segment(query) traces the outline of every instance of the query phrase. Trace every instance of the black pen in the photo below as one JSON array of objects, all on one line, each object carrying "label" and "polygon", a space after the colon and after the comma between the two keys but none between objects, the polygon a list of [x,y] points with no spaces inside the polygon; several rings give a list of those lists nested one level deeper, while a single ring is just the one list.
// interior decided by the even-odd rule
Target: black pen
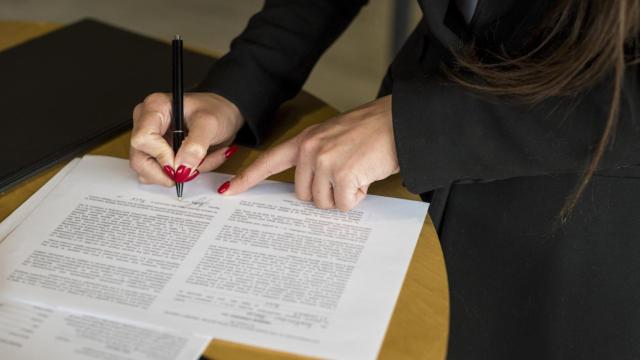
[{"label": "black pen", "polygon": [[[177,153],[185,136],[184,131],[183,120],[184,116],[183,111],[183,64],[182,41],[179,35],[176,35],[174,40],[172,40],[172,93],[173,97],[172,104],[173,130],[173,149],[175,155]],[[178,200],[182,199],[184,183],[176,181],[176,189]]]}]

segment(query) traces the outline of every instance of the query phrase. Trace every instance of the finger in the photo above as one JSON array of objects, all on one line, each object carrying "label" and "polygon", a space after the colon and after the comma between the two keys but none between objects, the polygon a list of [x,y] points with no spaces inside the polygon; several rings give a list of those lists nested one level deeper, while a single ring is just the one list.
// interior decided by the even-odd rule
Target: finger
[{"label": "finger", "polygon": [[212,171],[220,166],[237,151],[238,148],[235,144],[230,146],[221,148],[211,153],[204,158],[198,168],[200,172]]},{"label": "finger", "polygon": [[193,169],[197,167],[206,156],[210,145],[218,143],[220,137],[219,130],[220,126],[218,121],[210,115],[202,113],[194,113],[188,123],[189,130],[188,135],[183,141],[179,150],[175,158],[175,162],[176,168],[181,165]]},{"label": "finger", "polygon": [[312,183],[314,175],[314,165],[317,152],[320,144],[314,138],[307,135],[300,135],[304,138],[301,140],[295,172],[295,192],[298,199],[305,201],[311,201],[313,197],[312,194]]},{"label": "finger", "polygon": [[321,167],[316,167],[316,171],[313,178],[311,187],[312,191],[312,196],[314,204],[319,208],[324,209],[334,208],[335,204],[332,183],[329,176],[329,172]]},{"label": "finger", "polygon": [[[134,110],[134,124],[131,139],[131,148],[141,151],[157,159],[160,164],[173,166],[173,152],[171,147],[163,137],[169,126],[170,121],[169,116],[170,103],[167,96],[153,94],[147,98],[143,104],[137,106]],[[164,98],[164,102],[160,101]]]},{"label": "finger", "polygon": [[169,177],[163,170],[158,162],[147,154],[135,149],[131,149],[130,154],[130,165],[132,169],[138,173],[139,179],[142,183],[151,184],[157,184],[165,186],[173,186],[174,182]]},{"label": "finger", "polygon": [[166,125],[168,129],[171,112],[171,98],[170,94],[166,93],[152,93],[145,98],[144,101],[134,108],[133,117],[134,122],[138,120],[139,116],[142,112],[159,112],[168,119]]},{"label": "finger", "polygon": [[306,161],[303,159],[299,159],[296,165],[295,174],[295,190],[297,198],[303,201],[311,201],[313,197],[312,194],[312,183],[314,175],[313,170],[308,161]]},{"label": "finger", "polygon": [[368,189],[369,185],[365,186],[363,186],[359,188],[358,192],[356,194],[356,203],[355,205],[359,204],[366,196],[368,192]]},{"label": "finger", "polygon": [[347,211],[351,210],[357,206],[366,196],[368,186],[360,188],[347,184],[343,185],[337,184],[334,188],[334,199],[336,208],[342,211]]},{"label": "finger", "polygon": [[237,176],[233,178],[228,186],[222,185],[219,191],[226,186],[227,190],[223,193],[226,195],[234,195],[245,191],[272,175],[283,171],[294,166],[297,158],[299,146],[299,141],[297,137],[274,147],[264,153],[243,171]]}]

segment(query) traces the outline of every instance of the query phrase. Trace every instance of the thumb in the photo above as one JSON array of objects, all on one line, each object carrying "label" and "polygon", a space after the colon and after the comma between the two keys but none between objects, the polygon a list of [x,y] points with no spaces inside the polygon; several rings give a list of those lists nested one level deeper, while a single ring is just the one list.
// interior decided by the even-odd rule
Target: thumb
[{"label": "thumb", "polygon": [[221,137],[218,130],[220,129],[219,122],[214,118],[203,115],[194,114],[194,116],[189,123],[189,131],[187,136],[183,141],[175,157],[175,169],[182,165],[187,168],[194,169],[198,167],[207,154],[210,146],[217,143]]},{"label": "thumb", "polygon": [[299,139],[295,138],[276,146],[270,150],[266,151],[251,164],[229,182],[222,185],[218,190],[219,193],[224,193],[224,195],[234,195],[245,191],[272,175],[276,174],[295,166],[298,155],[299,145]]},{"label": "thumb", "polygon": [[184,140],[175,158],[175,166],[176,170],[181,165],[187,168],[193,169],[197,168],[200,163],[207,154],[209,146],[208,142],[204,142],[196,136],[194,136],[190,133]]}]

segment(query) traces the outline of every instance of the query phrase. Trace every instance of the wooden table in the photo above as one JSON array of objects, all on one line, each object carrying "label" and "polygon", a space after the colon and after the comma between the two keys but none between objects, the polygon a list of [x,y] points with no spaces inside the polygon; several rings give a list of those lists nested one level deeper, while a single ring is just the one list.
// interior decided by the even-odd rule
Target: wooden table
[{"label": "wooden table", "polygon": [[[446,352],[449,317],[448,290],[444,262],[438,239],[429,217],[425,222],[380,353],[379,359],[444,359]],[[220,168],[221,172],[234,173],[252,162],[262,150],[293,136],[310,124],[320,122],[337,114],[336,110],[309,94],[303,93],[283,106],[278,115],[279,121],[271,139],[259,149],[240,148],[237,154]],[[212,359],[265,359],[300,358],[297,356],[214,339],[205,352],[205,356]],[[0,195],[0,222],[65,165],[59,164]],[[0,21],[0,51],[29,39],[56,29],[60,26],[48,23]],[[406,191],[397,175],[389,179],[373,184],[369,191],[374,194],[409,199],[420,200],[417,196]],[[130,132],[127,132],[93,149],[90,153],[127,158]],[[291,170],[270,178],[275,180],[292,182],[294,177]]]}]

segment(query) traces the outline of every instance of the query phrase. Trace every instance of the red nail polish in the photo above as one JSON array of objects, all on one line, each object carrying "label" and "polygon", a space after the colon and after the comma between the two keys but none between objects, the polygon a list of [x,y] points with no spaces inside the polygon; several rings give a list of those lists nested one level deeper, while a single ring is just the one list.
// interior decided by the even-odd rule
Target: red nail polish
[{"label": "red nail polish", "polygon": [[190,176],[183,181],[184,182],[188,182],[196,178],[200,173],[198,170],[195,170]]},{"label": "red nail polish", "polygon": [[185,182],[185,181],[189,176],[191,172],[192,169],[183,165],[180,165],[177,169],[175,173],[175,181],[181,183]]},{"label": "red nail polish", "polygon": [[170,179],[175,180],[175,173],[174,169],[170,166],[169,165],[165,165],[163,168],[164,171]]},{"label": "red nail polish", "polygon": [[189,177],[190,177],[192,169],[187,167],[184,171],[183,170],[182,176],[179,180],[179,182],[183,182],[182,183],[186,182]]},{"label": "red nail polish", "polygon": [[177,168],[175,172],[174,179],[175,182],[181,182],[182,177],[183,175],[184,169],[185,168],[181,166]]},{"label": "red nail polish", "polygon": [[238,149],[237,145],[234,144],[230,146],[224,153],[225,158],[228,159],[234,154],[235,154]]},{"label": "red nail polish", "polygon": [[230,185],[230,181],[227,181],[221,185],[217,190],[219,194],[223,194],[224,193],[229,189]]}]

